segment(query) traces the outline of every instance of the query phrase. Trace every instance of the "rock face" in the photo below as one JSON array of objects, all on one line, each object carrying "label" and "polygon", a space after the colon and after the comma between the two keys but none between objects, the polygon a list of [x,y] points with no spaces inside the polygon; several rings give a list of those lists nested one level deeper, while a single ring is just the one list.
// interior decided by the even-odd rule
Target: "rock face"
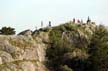
[{"label": "rock face", "polygon": [[[47,71],[47,69],[44,64],[45,58],[45,52],[47,45],[42,42],[41,38],[33,38],[32,34],[31,36],[31,31],[27,30],[29,31],[27,31],[22,32],[18,35],[11,36],[13,35],[8,36],[4,35],[0,35],[0,71]],[[39,39],[41,40],[38,40]]]}]

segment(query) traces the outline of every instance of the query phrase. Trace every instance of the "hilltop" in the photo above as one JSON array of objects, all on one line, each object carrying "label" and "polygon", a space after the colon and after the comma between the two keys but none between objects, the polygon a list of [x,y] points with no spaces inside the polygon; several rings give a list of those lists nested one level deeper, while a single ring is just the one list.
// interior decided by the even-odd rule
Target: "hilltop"
[{"label": "hilltop", "polygon": [[[34,31],[28,30],[23,31],[17,35],[0,35],[0,71],[55,71],[64,71],[84,71],[81,66],[83,66],[88,62],[82,63],[82,61],[86,61],[90,56],[89,52],[88,52],[91,45],[92,40],[97,29],[105,29],[104,26],[97,26],[94,22],[86,23],[78,23],[69,22],[53,27],[42,28]],[[83,65],[79,65],[79,63],[80,62],[76,60],[81,60],[81,62],[80,64],[85,64]],[[78,62],[78,66],[73,64],[77,64]],[[67,69],[69,70],[66,70]],[[81,70],[78,70],[79,69]]]}]

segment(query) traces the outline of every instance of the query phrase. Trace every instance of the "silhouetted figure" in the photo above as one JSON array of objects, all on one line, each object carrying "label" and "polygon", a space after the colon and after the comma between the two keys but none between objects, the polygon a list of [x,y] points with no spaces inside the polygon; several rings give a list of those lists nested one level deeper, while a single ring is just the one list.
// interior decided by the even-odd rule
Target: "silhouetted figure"
[{"label": "silhouetted figure", "polygon": [[43,26],[43,21],[41,21],[41,29]]},{"label": "silhouetted figure", "polygon": [[91,19],[89,17],[88,15],[87,24],[91,22]]},{"label": "silhouetted figure", "polygon": [[51,27],[51,21],[49,21],[49,27]]},{"label": "silhouetted figure", "polygon": [[37,26],[35,28],[37,31]]},{"label": "silhouetted figure", "polygon": [[80,23],[80,20],[78,18],[77,23]]},{"label": "silhouetted figure", "polygon": [[73,23],[75,23],[75,18],[73,18]]}]

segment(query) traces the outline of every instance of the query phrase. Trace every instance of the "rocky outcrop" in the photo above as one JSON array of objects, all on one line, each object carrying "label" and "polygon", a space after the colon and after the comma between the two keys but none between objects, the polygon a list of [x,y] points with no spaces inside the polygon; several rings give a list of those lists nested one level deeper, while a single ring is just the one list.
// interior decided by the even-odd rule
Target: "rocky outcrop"
[{"label": "rocky outcrop", "polygon": [[91,23],[89,24],[75,24],[78,25],[78,29],[77,27],[72,31],[64,31],[62,34],[62,39],[68,38],[67,39],[67,41],[73,45],[73,47],[78,47],[79,48],[84,47],[82,48],[87,48],[88,45],[86,45],[90,43],[90,40],[94,31],[95,31],[96,25],[97,24]]},{"label": "rocky outcrop", "polygon": [[0,71],[47,71],[47,69],[44,64],[45,60],[45,51],[47,47],[47,45],[45,44],[40,40],[33,39],[33,38],[30,31],[25,31],[23,32],[18,35],[12,35],[14,36],[10,35],[11,36],[0,35]]}]

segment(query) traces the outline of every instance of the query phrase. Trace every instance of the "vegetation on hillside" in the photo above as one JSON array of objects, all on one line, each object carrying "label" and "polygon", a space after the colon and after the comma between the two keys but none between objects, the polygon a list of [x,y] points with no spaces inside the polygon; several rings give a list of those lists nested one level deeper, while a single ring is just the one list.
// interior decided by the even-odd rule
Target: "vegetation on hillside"
[{"label": "vegetation on hillside", "polygon": [[93,38],[91,40],[91,44],[90,42],[88,49],[89,47],[89,53],[90,55],[89,60],[91,63],[91,69],[90,67],[91,71],[108,71],[108,30],[106,30],[104,26],[100,25],[101,26],[97,27],[95,33],[93,34]]},{"label": "vegetation on hillside", "polygon": [[[53,27],[49,34],[50,43],[50,47],[46,49],[46,55],[47,59],[48,59],[46,63],[49,69],[56,71],[107,71],[108,69],[108,36],[108,31],[101,25],[94,28],[94,31],[92,27],[92,26],[89,25],[89,30],[85,30],[83,26],[85,25],[81,25],[72,23],[67,23],[62,25],[61,25],[57,27]],[[92,33],[90,32],[88,31],[92,31]]]}]

